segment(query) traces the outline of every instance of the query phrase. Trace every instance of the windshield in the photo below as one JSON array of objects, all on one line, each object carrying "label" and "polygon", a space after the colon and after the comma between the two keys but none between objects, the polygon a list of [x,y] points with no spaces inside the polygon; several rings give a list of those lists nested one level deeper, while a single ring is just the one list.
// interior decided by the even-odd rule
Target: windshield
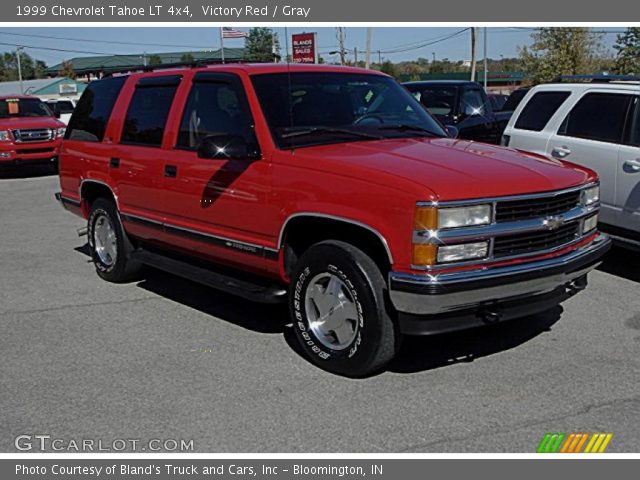
[{"label": "windshield", "polygon": [[458,92],[458,88],[454,86],[440,85],[421,86],[419,85],[407,85],[407,88],[412,92],[414,96],[431,114],[439,116],[450,116],[454,114]]},{"label": "windshield", "polygon": [[403,87],[391,78],[379,75],[325,72],[317,73],[295,73],[258,74],[252,77],[254,87],[274,139],[279,148],[290,148],[321,144],[389,138],[428,136],[433,137],[443,137],[447,135],[442,128]]},{"label": "windshield", "polygon": [[38,99],[24,98],[16,99],[6,99],[0,100],[0,118],[21,117],[39,117],[52,116],[52,112],[46,105],[46,104]]}]

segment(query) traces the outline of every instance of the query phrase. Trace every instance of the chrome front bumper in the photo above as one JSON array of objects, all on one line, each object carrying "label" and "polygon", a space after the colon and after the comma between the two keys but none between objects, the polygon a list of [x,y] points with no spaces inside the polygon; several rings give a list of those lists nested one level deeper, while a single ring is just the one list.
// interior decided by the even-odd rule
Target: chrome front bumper
[{"label": "chrome front bumper", "polygon": [[553,291],[578,279],[597,267],[601,258],[612,245],[608,235],[600,234],[591,243],[559,257],[513,265],[456,272],[452,273],[410,274],[395,272],[389,273],[389,286],[390,296],[394,306],[399,312],[415,315],[431,315],[475,309],[480,309],[484,305],[520,297],[541,295]]}]

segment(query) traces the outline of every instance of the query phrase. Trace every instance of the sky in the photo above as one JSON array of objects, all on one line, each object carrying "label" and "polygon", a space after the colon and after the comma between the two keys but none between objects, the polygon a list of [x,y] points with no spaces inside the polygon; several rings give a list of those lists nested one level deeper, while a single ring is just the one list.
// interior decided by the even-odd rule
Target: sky
[{"label": "sky", "polygon": [[[70,58],[82,56],[171,52],[176,51],[216,49],[220,47],[219,31],[218,27],[30,27],[12,28],[0,26],[0,51],[14,50],[16,45],[22,45],[33,58],[44,60],[50,67]],[[396,62],[416,59],[420,57],[432,59],[434,54],[437,59],[466,60],[470,59],[470,32],[462,27],[374,27],[372,35],[373,61],[377,61],[377,51],[381,49],[381,57]],[[518,47],[530,44],[532,29],[524,27],[488,27],[487,32],[487,49],[489,58],[514,57],[518,55]],[[280,38],[283,56],[285,52],[284,39],[294,33],[317,31],[321,55],[328,61],[338,61],[338,55],[328,53],[337,50],[336,29],[327,27],[318,28],[274,27]],[[352,60],[354,46],[359,50],[359,60],[363,60],[366,43],[366,28],[362,27],[346,27],[345,46]],[[623,28],[599,28],[598,31],[606,32],[603,39],[605,47],[610,49],[615,42],[616,36]],[[243,39],[225,39],[225,47],[243,47]],[[482,32],[481,28],[478,49],[478,59],[483,55]],[[246,32],[250,28],[233,27]]]}]

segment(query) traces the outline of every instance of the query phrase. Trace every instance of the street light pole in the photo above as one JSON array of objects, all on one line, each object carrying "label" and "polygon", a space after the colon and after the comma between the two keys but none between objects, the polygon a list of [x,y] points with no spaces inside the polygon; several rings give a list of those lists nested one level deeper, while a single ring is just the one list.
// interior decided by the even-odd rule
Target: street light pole
[{"label": "street light pole", "polygon": [[366,51],[365,64],[365,68],[369,69],[370,68],[371,60],[371,45],[372,31],[372,27],[367,27]]},{"label": "street light pole", "polygon": [[484,87],[485,91],[487,91],[488,81],[488,74],[487,70],[488,70],[487,48],[487,27],[484,27],[484,38],[483,42],[484,54]]},{"label": "street light pole", "polygon": [[19,82],[20,92],[22,96],[24,93],[22,77],[20,52],[23,50],[23,46],[17,46],[16,51],[17,63]]}]

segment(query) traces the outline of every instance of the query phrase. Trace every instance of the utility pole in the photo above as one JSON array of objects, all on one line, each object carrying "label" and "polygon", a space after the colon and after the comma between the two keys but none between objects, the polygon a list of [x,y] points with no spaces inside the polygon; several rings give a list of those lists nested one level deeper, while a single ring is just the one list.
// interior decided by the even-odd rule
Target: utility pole
[{"label": "utility pole", "polygon": [[146,67],[147,65],[147,59],[146,52],[147,51],[143,52],[143,66]]},{"label": "utility pole", "polygon": [[432,52],[432,63],[435,63],[436,61],[436,52]]},{"label": "utility pole", "polygon": [[476,27],[471,27],[471,75],[470,80],[475,82],[476,78]]},{"label": "utility pole", "polygon": [[367,27],[366,51],[365,64],[365,68],[370,69],[371,51],[371,50],[372,28],[373,27]]},{"label": "utility pole", "polygon": [[22,76],[21,65],[21,61],[20,52],[25,48],[21,46],[17,46],[16,51],[17,63],[19,82],[19,86],[21,95],[25,94],[24,93]]},{"label": "utility pole", "polygon": [[484,38],[483,42],[484,54],[484,86],[485,92],[487,91],[488,81],[488,69],[487,48],[487,27],[484,27]]},{"label": "utility pole", "polygon": [[382,62],[381,51],[379,50],[377,51],[378,55],[378,64],[380,64],[381,66]]},{"label": "utility pole", "polygon": [[357,47],[354,47],[354,66],[358,67],[358,51]]},{"label": "utility pole", "polygon": [[340,60],[341,65],[345,65],[346,61],[346,55],[344,43],[345,43],[345,36],[344,27],[337,27],[337,36],[339,48]]}]

